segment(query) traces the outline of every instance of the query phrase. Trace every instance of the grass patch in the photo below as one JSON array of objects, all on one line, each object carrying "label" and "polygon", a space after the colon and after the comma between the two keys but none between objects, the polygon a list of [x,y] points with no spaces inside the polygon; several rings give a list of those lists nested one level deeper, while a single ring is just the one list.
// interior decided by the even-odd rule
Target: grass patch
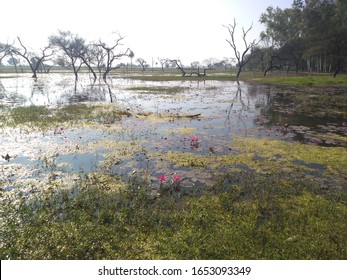
[{"label": "grass patch", "polygon": [[[294,106],[296,111],[309,116],[319,116],[333,117],[347,118],[347,93],[341,90],[332,91],[332,90],[328,88],[324,91],[320,91],[308,90],[304,93],[297,93],[292,95],[292,99],[295,105]],[[319,108],[319,110],[316,109]]]},{"label": "grass patch", "polygon": [[259,139],[240,137],[234,137],[234,140],[228,145],[231,152],[225,155],[203,155],[192,152],[184,152],[170,151],[164,154],[160,154],[161,158],[169,162],[179,168],[190,168],[193,175],[194,171],[205,170],[212,173],[224,173],[226,169],[230,172],[252,172],[255,174],[261,174],[266,176],[285,172],[289,174],[294,174],[298,177],[311,179],[326,186],[329,185],[334,188],[343,189],[346,183],[345,172],[347,169],[347,150],[342,147],[326,147],[266,139]]},{"label": "grass patch", "polygon": [[294,177],[284,177],[280,174],[269,176],[256,176],[239,173],[226,175],[220,178],[213,189],[201,189],[184,193],[171,193],[157,197],[150,196],[150,185],[135,178],[130,178],[123,190],[101,187],[97,177],[89,177],[78,182],[73,189],[67,190],[56,188],[32,199],[23,199],[16,203],[5,201],[1,212],[2,232],[2,240],[0,251],[0,259],[244,259],[346,259],[345,235],[346,199],[338,193],[322,194],[311,181],[299,180]]},{"label": "grass patch", "polygon": [[[276,140],[264,139],[258,139],[239,137],[235,137],[234,141],[229,144],[230,148],[235,152],[228,155],[218,156],[209,156],[201,155],[189,152],[176,152],[170,151],[162,157],[180,166],[190,167],[195,166],[207,167],[213,165],[213,167],[218,167],[226,165],[238,165],[243,164],[248,166],[254,170],[264,173],[270,172],[271,170],[276,171],[286,168],[290,171],[294,171],[298,166],[292,162],[297,161],[317,164],[326,166],[323,172],[330,172],[336,175],[342,175],[347,168],[347,152],[345,148],[341,147],[326,147],[311,145],[306,145],[298,143],[293,143]],[[269,163],[264,164],[264,160]]]},{"label": "grass patch", "polygon": [[169,75],[165,74],[159,74],[159,73],[151,75],[136,75],[126,77],[134,80],[151,81],[203,81],[207,80],[226,81],[235,81],[236,79],[235,75],[231,73],[225,73],[225,72],[220,74],[218,73],[213,73],[209,74],[209,73],[205,76],[198,77],[196,76],[184,76],[177,74],[176,75],[172,74]]},{"label": "grass patch", "polygon": [[136,91],[143,93],[150,94],[158,94],[156,93],[163,94],[173,94],[180,93],[190,88],[188,87],[129,87],[131,88],[127,88],[127,90]]},{"label": "grass patch", "polygon": [[[318,86],[322,87],[327,86],[332,86],[343,87],[347,86],[347,79],[345,74],[338,75],[336,78],[329,74],[325,75],[323,74],[307,76],[292,75],[288,77],[286,73],[277,72],[271,75],[264,77],[262,72],[246,71],[241,73],[240,78],[241,81],[250,82],[255,82],[265,84],[283,85],[304,86]],[[219,69],[208,71],[206,76],[196,77],[198,76],[187,76],[183,77],[177,69],[172,69],[167,72],[159,72],[157,71],[144,73],[136,72],[128,74],[126,78],[138,80],[149,81],[201,81],[205,80],[228,81],[236,81],[236,69],[229,70]]]},{"label": "grass patch", "polygon": [[10,126],[14,127],[22,125],[34,128],[43,129],[51,128],[57,125],[59,125],[65,122],[71,122],[69,123],[84,121],[92,121],[104,123],[109,123],[120,119],[124,115],[129,115],[129,113],[111,104],[107,105],[72,104],[61,108],[49,108],[42,106],[37,106],[17,107],[0,111],[0,126]]},{"label": "grass patch", "polygon": [[265,84],[287,85],[302,86],[332,86],[347,87],[347,79],[346,75],[339,75],[335,78],[331,76],[323,75],[315,76],[269,76],[263,77],[259,76],[255,77],[248,76],[245,81],[254,81]]}]

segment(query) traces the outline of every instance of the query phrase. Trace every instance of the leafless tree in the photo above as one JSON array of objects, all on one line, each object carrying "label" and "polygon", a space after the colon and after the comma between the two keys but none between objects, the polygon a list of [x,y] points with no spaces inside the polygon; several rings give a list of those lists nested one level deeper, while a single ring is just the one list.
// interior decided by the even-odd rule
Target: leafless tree
[{"label": "leafless tree", "polygon": [[9,65],[13,65],[15,68],[16,73],[18,73],[18,70],[17,65],[19,64],[20,60],[18,58],[14,57],[12,51],[10,54],[10,58],[8,59],[8,63]]},{"label": "leafless tree", "polygon": [[167,63],[169,60],[170,59],[164,58],[166,59],[160,58],[158,58],[159,61],[161,65],[162,71],[163,73],[164,71],[164,67]]},{"label": "leafless tree", "polygon": [[[233,50],[237,61],[238,70],[236,78],[238,79],[243,67],[248,63],[252,56],[253,50],[254,47],[258,45],[262,38],[258,41],[254,40],[251,42],[247,42],[246,38],[248,33],[252,28],[253,24],[246,30],[242,27],[242,38],[244,45],[244,50],[241,54],[235,41],[235,33],[237,24],[236,23],[236,19],[234,19],[234,25],[230,24],[223,27],[227,28],[230,36],[230,39],[226,39],[226,40],[229,44]],[[247,56],[246,56],[249,51],[251,53]]]},{"label": "leafless tree", "polygon": [[82,66],[83,62],[80,56],[85,50],[85,40],[77,35],[69,31],[63,31],[59,30],[57,35],[53,35],[49,37],[49,41],[51,45],[56,47],[60,50],[67,56],[69,60],[75,76],[76,80],[78,80],[78,73]]},{"label": "leafless tree", "polygon": [[192,61],[194,62],[191,62],[191,66],[192,68],[196,68],[200,67],[200,62],[196,61]]},{"label": "leafless tree", "polygon": [[181,72],[182,76],[186,76],[187,73],[186,72],[184,69],[184,68],[180,60],[174,59],[169,59],[168,62],[169,62],[176,66],[178,70],[179,69]]},{"label": "leafless tree", "polygon": [[89,45],[85,45],[81,46],[80,51],[78,54],[78,56],[87,67],[92,74],[94,78],[94,83],[96,82],[97,78],[97,76],[92,66],[96,61],[97,63],[97,56],[98,52],[96,52],[95,47],[94,45],[90,44]]},{"label": "leafless tree", "polygon": [[143,58],[139,58],[135,61],[139,63],[142,68],[142,72],[144,72],[149,65],[147,63]]},{"label": "leafless tree", "polygon": [[203,69],[203,73],[200,73],[200,69],[198,67],[197,71],[192,71],[188,72],[189,70],[184,69],[184,68],[180,60],[179,60],[173,59],[175,60],[168,60],[169,62],[173,64],[180,70],[183,77],[190,77],[194,75],[201,77],[206,76],[206,71],[209,70],[211,69],[209,68],[205,68]]},{"label": "leafless tree", "polygon": [[52,50],[50,45],[49,45],[42,49],[40,55],[36,54],[32,52],[29,52],[22,42],[19,36],[17,39],[20,45],[20,48],[13,47],[12,46],[10,50],[12,54],[22,57],[29,65],[33,74],[32,76],[35,80],[37,77],[37,71],[38,71],[40,67],[42,67],[44,61],[45,61],[54,54],[54,51]]},{"label": "leafless tree", "polygon": [[100,47],[96,44],[92,44],[88,47],[90,48],[90,52],[92,53],[94,61],[94,65],[97,67],[100,77],[102,76],[102,72],[105,67],[105,61],[106,53],[104,49]]},{"label": "leafless tree", "polygon": [[100,39],[95,45],[103,50],[105,54],[104,59],[103,79],[107,84],[107,77],[110,72],[111,71],[115,69],[119,68],[119,66],[114,65],[115,61],[116,61],[125,56],[129,56],[131,54],[131,50],[128,48],[124,51],[119,51],[117,52],[119,46],[121,46],[121,41],[125,38],[118,34],[118,37],[112,45],[109,45],[104,42],[103,43]]},{"label": "leafless tree", "polygon": [[214,57],[212,57],[205,59],[203,62],[203,64],[209,68],[212,68],[216,63],[220,61],[220,60]]},{"label": "leafless tree", "polygon": [[12,47],[8,44],[6,44],[0,43],[0,65],[2,64],[2,60],[8,55],[10,54],[10,47]]},{"label": "leafless tree", "polygon": [[131,71],[132,69],[132,65],[133,67],[132,63],[133,65],[132,61],[135,55],[133,51],[130,51],[129,55],[128,56],[130,57],[131,61]]}]

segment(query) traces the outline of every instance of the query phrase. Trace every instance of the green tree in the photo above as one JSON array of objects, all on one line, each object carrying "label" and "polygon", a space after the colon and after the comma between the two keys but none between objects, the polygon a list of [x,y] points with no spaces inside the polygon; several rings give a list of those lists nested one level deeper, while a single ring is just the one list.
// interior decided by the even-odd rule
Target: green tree
[{"label": "green tree", "polygon": [[304,0],[294,0],[291,8],[284,9],[268,7],[265,12],[261,15],[260,22],[266,24],[266,29],[263,33],[271,44],[271,53],[269,63],[271,67],[280,68],[284,63],[273,65],[273,58],[276,56],[278,61],[285,61],[290,66],[295,65],[296,73],[306,60],[310,72],[314,63],[316,71],[326,70],[328,64],[335,67],[334,77],[343,70],[347,55],[347,2],[339,0]]},{"label": "green tree", "polygon": [[261,15],[260,22],[266,24],[266,30],[263,34],[273,41],[272,47],[279,48],[282,48],[281,54],[282,54],[281,60],[287,60],[288,65],[294,64],[295,66],[296,72],[298,72],[300,63],[305,51],[305,40],[304,36],[305,32],[303,18],[302,1],[294,1],[292,8],[284,9],[269,7],[267,8],[266,12]]},{"label": "green tree", "polygon": [[321,56],[323,53],[325,62],[329,58],[335,69],[334,72],[334,78],[342,70],[346,61],[347,53],[347,6],[346,1],[327,0],[323,1],[317,0],[307,0],[304,9],[304,16],[307,29],[306,36],[310,43],[307,53],[311,56]]}]

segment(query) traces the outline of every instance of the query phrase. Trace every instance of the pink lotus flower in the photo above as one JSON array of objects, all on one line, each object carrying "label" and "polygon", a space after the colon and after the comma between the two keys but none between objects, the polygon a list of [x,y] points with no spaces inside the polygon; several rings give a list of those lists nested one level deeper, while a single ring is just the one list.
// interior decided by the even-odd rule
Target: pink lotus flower
[{"label": "pink lotus flower", "polygon": [[180,181],[181,177],[178,175],[174,175],[173,178],[172,186],[173,190],[177,192],[180,191]]},{"label": "pink lotus flower", "polygon": [[199,144],[198,141],[199,139],[195,137],[191,137],[190,139],[190,143],[192,147],[196,147],[197,148]]},{"label": "pink lotus flower", "polygon": [[159,179],[161,183],[165,181],[166,181],[166,176],[165,175],[161,175],[157,177],[159,178],[157,179]]},{"label": "pink lotus flower", "polygon": [[181,179],[179,175],[175,175],[173,178],[173,180],[177,182],[181,180],[179,179]]}]

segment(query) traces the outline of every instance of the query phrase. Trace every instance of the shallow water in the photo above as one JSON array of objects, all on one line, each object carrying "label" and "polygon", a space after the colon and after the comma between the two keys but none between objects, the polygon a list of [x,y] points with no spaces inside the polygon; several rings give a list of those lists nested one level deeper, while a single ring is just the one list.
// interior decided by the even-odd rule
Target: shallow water
[{"label": "shallow water", "polygon": [[[152,113],[150,118],[125,117],[115,124],[124,128],[116,131],[112,129],[113,124],[70,128],[62,128],[61,133],[57,134],[52,130],[44,134],[33,131],[22,133],[17,129],[4,128],[0,137],[2,155],[10,155],[10,160],[0,159],[0,181],[6,182],[8,188],[22,182],[44,178],[49,180],[63,178],[68,174],[80,176],[94,172],[102,172],[112,175],[126,176],[137,173],[154,182],[161,173],[171,175],[179,173],[187,186],[205,184],[213,180],[212,172],[196,171],[193,175],[188,168],[176,166],[161,159],[161,156],[169,152],[189,152],[205,156],[226,154],[230,152],[226,145],[237,135],[271,138],[334,146],[346,146],[347,129],[346,120],[342,118],[307,116],[296,112],[291,98],[298,89],[242,83],[213,81],[200,82],[192,81],[157,82],[138,81],[129,79],[112,79],[108,85],[101,83],[92,84],[89,75],[82,75],[76,84],[71,74],[52,74],[40,76],[36,82],[27,75],[12,78],[0,79],[0,105],[15,106],[41,105],[51,107],[57,107],[82,102],[113,102],[129,110],[134,115],[145,113]],[[171,88],[181,88],[178,92],[172,93]],[[198,116],[194,117],[179,117],[186,114]],[[190,142],[192,137],[200,139],[196,142]],[[149,88],[163,88],[158,92]],[[160,116],[171,116],[163,121]],[[309,166],[319,170],[322,166]],[[130,90],[137,87],[144,90]],[[335,134],[341,137],[336,140]]]}]

